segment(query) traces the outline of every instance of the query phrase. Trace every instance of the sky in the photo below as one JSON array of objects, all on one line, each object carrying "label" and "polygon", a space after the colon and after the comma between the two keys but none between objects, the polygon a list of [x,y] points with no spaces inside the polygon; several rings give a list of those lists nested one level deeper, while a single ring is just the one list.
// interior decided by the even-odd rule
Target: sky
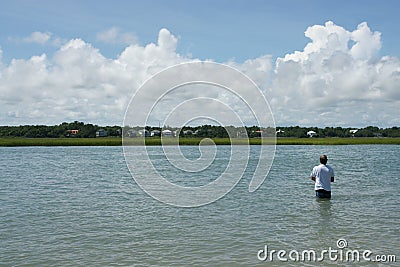
[{"label": "sky", "polygon": [[[161,71],[174,65],[196,61],[210,61],[234,67],[254,81],[268,102],[277,126],[362,127],[372,125],[380,127],[400,126],[400,34],[399,2],[395,0],[371,1],[298,1],[226,0],[212,1],[185,1],[181,0],[161,1],[66,1],[0,0],[0,125],[48,124],[53,125],[75,120],[102,125],[122,125],[131,98],[145,82]],[[254,124],[237,104],[237,99],[228,95],[226,91],[214,88],[203,90],[187,87],[170,95],[159,108],[176,105],[197,97],[209,97],[231,106],[246,125]],[[208,103],[191,101],[188,110],[200,112],[206,110],[217,117],[221,111],[213,100]],[[153,96],[157,91],[148,90],[146,94]]]}]

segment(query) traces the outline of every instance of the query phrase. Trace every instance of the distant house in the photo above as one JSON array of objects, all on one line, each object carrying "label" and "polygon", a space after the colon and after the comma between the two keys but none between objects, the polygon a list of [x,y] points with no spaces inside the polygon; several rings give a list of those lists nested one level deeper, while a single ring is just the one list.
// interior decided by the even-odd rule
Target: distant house
[{"label": "distant house", "polygon": [[167,129],[162,131],[162,136],[168,137],[172,137],[173,136],[173,132],[170,130]]},{"label": "distant house", "polygon": [[254,137],[258,138],[263,137],[264,133],[264,131],[262,130],[255,130],[250,136],[250,137]]},{"label": "distant house", "polygon": [[64,135],[67,137],[72,137],[78,134],[79,132],[79,130],[67,130],[66,134]]},{"label": "distant house", "polygon": [[130,129],[127,131],[127,136],[130,137],[137,137],[138,136],[138,132],[136,130]]},{"label": "distant house", "polygon": [[308,130],[307,135],[311,138],[317,135],[318,134],[314,131],[309,131]]},{"label": "distant house", "polygon": [[161,131],[157,130],[153,130],[152,132],[151,130],[151,136],[161,136]]},{"label": "distant house", "polygon": [[150,137],[151,135],[150,131],[149,131],[145,129],[143,130],[139,130],[139,135],[142,137]]},{"label": "distant house", "polygon": [[246,138],[247,136],[247,132],[242,130],[238,130],[236,134],[237,138]]},{"label": "distant house", "polygon": [[183,133],[185,135],[193,135],[194,134],[192,130],[184,130]]},{"label": "distant house", "polygon": [[99,129],[101,130],[96,131],[96,137],[106,137],[107,135],[107,131],[103,129]]},{"label": "distant house", "polygon": [[352,137],[354,137],[356,132],[358,132],[358,129],[353,129],[348,132],[350,132]]},{"label": "distant house", "polygon": [[373,133],[374,137],[382,137],[384,136],[380,133],[377,133],[375,132]]}]

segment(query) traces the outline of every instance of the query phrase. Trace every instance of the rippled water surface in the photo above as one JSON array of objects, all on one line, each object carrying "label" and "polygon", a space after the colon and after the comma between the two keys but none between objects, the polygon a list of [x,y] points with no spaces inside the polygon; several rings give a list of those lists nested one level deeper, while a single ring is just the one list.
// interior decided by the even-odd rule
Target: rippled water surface
[{"label": "rippled water surface", "polygon": [[[394,254],[400,257],[400,187],[399,170],[400,146],[382,145],[362,145],[358,146],[278,146],[271,172],[260,188],[254,193],[248,193],[248,186],[257,161],[257,146],[251,147],[251,156],[247,170],[237,186],[226,196],[214,203],[197,208],[176,208],[156,201],[141,190],[131,177],[125,162],[121,147],[30,147],[0,148],[0,266],[108,266],[112,265],[133,266],[261,266],[283,264],[276,259],[272,262],[258,261],[257,253],[267,245],[269,249],[282,250],[296,250],[337,248],[336,241],[340,238],[345,238],[350,249],[369,250],[376,254]],[[150,147],[149,151],[159,170],[164,171],[167,178],[176,183],[191,183],[195,186],[206,184],[217,177],[229,156],[229,147],[219,146],[216,155],[216,164],[201,173],[186,174],[168,167],[168,162],[159,157],[160,147]],[[333,198],[329,201],[318,201],[314,198],[313,185],[308,176],[321,153],[326,153],[335,171],[336,180],[332,189]],[[184,147],[184,154],[196,158],[199,152],[198,147]],[[326,260],[324,265],[335,264]],[[283,265],[290,265],[295,263],[287,262]],[[301,264],[318,265],[308,262]]]}]

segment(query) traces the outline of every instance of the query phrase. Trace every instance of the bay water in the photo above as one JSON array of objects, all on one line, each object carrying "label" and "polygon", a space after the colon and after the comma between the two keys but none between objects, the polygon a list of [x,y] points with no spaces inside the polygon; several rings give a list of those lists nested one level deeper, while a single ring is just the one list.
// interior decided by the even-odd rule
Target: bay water
[{"label": "bay water", "polygon": [[[122,147],[0,147],[0,266],[262,266],[321,265],[321,261],[289,259],[289,251],[315,250],[320,257],[320,252],[331,248],[342,252],[347,249],[372,252],[371,258],[377,255],[395,255],[400,262],[400,186],[399,171],[400,145],[349,145],[345,146],[277,146],[274,162],[267,178],[257,191],[249,194],[248,187],[257,162],[259,146],[252,146],[248,166],[241,180],[233,190],[216,202],[196,208],[178,208],[159,202],[148,195],[135,183],[126,165]],[[317,200],[314,195],[313,183],[309,178],[312,167],[319,164],[319,154],[327,154],[335,173],[331,200]],[[212,165],[205,172],[188,174],[169,168],[167,159],[157,158],[157,165],[172,182],[197,186],[208,183],[221,172],[221,164]],[[323,265],[348,264],[377,266],[379,263],[365,261],[358,263],[330,259],[326,253]],[[217,146],[216,161],[223,162],[229,160],[229,146]],[[185,155],[197,157],[200,150],[195,146],[182,147]],[[148,147],[150,155],[158,155],[161,147]],[[288,252],[280,258],[275,254],[270,255],[271,250]],[[396,266],[393,262],[380,264],[384,266]],[[346,245],[339,249],[338,240]]]}]

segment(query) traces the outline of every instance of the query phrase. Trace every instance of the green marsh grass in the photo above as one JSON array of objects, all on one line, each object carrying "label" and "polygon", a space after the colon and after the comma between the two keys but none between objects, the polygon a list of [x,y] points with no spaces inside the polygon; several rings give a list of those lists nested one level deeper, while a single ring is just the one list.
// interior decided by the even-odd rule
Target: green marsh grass
[{"label": "green marsh grass", "polygon": [[359,137],[355,138],[277,138],[277,145],[352,145],[373,144],[400,144],[400,138],[385,138],[363,137]]},{"label": "green marsh grass", "polygon": [[[105,138],[0,138],[0,146],[122,146],[122,139],[117,137],[107,137]],[[400,145],[400,138],[276,138],[276,145],[348,145],[371,144],[393,144]],[[161,138],[157,137],[152,137],[150,138],[124,138],[125,145],[143,145],[144,143],[149,146],[155,146],[163,144],[166,145],[177,145],[178,140],[180,145],[209,145],[213,143],[202,138],[163,138],[161,143]],[[250,139],[240,138],[234,138],[231,143],[234,145],[249,145],[273,144],[274,139],[268,138],[254,138]],[[213,142],[217,145],[230,145],[231,141],[229,138],[212,138]]]},{"label": "green marsh grass", "polygon": [[0,138],[0,146],[121,146],[122,142],[121,143],[121,138]]}]

